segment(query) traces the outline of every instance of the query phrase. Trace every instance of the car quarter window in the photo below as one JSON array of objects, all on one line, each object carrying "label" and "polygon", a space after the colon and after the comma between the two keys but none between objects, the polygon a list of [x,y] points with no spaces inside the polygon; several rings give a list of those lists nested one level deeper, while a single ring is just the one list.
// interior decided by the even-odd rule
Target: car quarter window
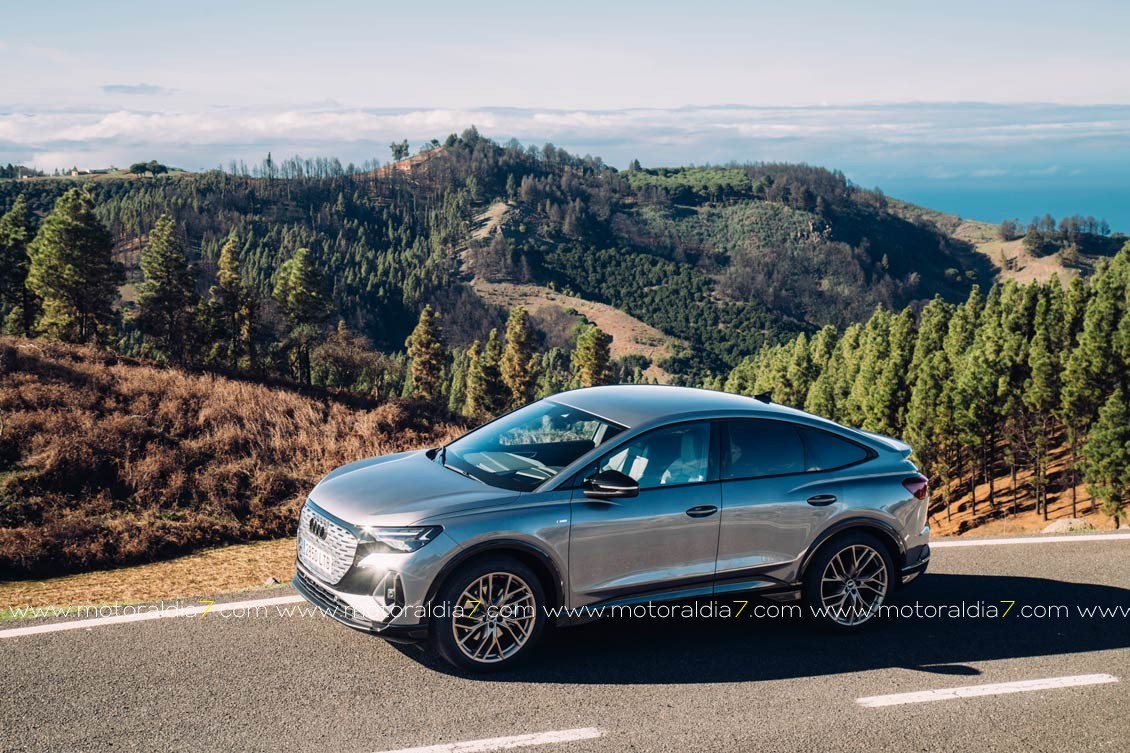
[{"label": "car quarter window", "polygon": [[736,479],[824,471],[851,465],[867,458],[868,452],[862,447],[825,431],[784,421],[751,419],[727,422],[727,430],[722,449],[722,479]]},{"label": "car quarter window", "polygon": [[710,453],[710,424],[703,422],[673,426],[652,431],[618,448],[599,462],[599,470],[613,469],[624,473],[636,480],[642,489],[705,482],[709,479]]},{"label": "car quarter window", "polygon": [[868,452],[861,446],[833,435],[832,433],[808,427],[798,427],[806,449],[806,471],[830,470],[854,464],[868,458]]}]

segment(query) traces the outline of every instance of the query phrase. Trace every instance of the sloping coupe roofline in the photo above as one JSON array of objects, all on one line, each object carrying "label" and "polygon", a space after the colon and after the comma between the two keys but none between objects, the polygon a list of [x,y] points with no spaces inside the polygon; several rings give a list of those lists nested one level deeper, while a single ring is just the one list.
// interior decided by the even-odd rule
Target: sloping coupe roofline
[{"label": "sloping coupe roofline", "polygon": [[551,396],[549,400],[581,410],[631,429],[660,419],[731,412],[799,415],[822,421],[826,420],[788,407],[774,404],[746,396],[703,389],[662,385],[609,385],[578,389]]}]

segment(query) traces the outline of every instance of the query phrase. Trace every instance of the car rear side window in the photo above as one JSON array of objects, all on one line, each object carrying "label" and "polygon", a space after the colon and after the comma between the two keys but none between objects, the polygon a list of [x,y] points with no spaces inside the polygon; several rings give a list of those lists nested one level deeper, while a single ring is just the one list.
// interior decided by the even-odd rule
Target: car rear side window
[{"label": "car rear side window", "polygon": [[867,458],[869,453],[863,447],[824,431],[807,427],[797,427],[805,445],[806,471],[812,472],[835,469],[855,464]]},{"label": "car rear side window", "polygon": [[727,441],[723,444],[722,461],[722,479],[751,478],[833,470],[861,462],[869,456],[868,451],[861,446],[825,431],[784,421],[768,420],[739,420],[728,422]]},{"label": "car rear side window", "polygon": [[728,422],[728,441],[723,448],[722,479],[731,479],[799,473],[806,471],[804,447],[799,434],[793,425],[787,422],[750,420]]}]

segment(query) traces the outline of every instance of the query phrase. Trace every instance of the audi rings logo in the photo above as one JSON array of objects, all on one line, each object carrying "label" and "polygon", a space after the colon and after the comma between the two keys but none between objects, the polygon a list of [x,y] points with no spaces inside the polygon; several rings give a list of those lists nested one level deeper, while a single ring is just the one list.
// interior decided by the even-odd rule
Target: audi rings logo
[{"label": "audi rings logo", "polygon": [[320,539],[325,540],[327,536],[327,530],[325,525],[323,522],[316,518],[311,517],[308,524],[309,531]]}]

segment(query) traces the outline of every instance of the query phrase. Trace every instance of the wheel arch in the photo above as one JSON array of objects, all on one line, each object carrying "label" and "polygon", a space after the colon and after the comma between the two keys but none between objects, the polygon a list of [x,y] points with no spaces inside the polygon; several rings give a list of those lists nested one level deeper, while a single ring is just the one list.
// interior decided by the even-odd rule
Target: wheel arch
[{"label": "wheel arch", "polygon": [[905,563],[905,548],[894,526],[884,521],[871,518],[852,518],[838,522],[822,532],[809,548],[803,557],[797,578],[803,580],[809,565],[818,552],[835,540],[847,534],[863,532],[875,536],[885,547],[890,555],[894,570],[895,580]]},{"label": "wheel arch", "polygon": [[461,551],[444,565],[428,589],[426,600],[428,604],[432,603],[444,584],[458,569],[475,560],[486,556],[499,555],[511,556],[531,568],[538,577],[544,591],[551,600],[553,606],[561,606],[564,602],[564,582],[559,569],[548,554],[533,544],[517,539],[503,539],[484,542],[471,546]]}]

